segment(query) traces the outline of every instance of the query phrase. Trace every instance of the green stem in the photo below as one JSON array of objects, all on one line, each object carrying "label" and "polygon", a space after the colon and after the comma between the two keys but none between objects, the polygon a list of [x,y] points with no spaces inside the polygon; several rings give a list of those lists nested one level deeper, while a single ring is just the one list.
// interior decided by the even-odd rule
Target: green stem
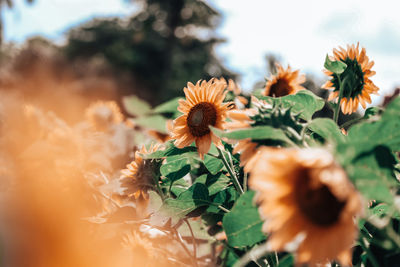
[{"label": "green stem", "polygon": [[244,172],[243,183],[243,187],[244,191],[247,191],[248,190],[247,186],[248,182],[248,177],[247,172]]},{"label": "green stem", "polygon": [[222,158],[223,163],[231,177],[231,179],[237,191],[241,194],[245,193],[244,192],[240,184],[236,175],[229,165],[229,164],[226,159],[224,155],[222,150],[219,148],[216,149],[218,150],[221,160]]},{"label": "green stem", "polygon": [[347,77],[346,76],[342,83],[339,75],[337,75],[338,80],[339,84],[339,96],[337,105],[334,112],[334,120],[337,124],[338,122],[338,121],[340,110],[341,101],[343,96],[344,87],[345,81]]},{"label": "green stem", "polygon": [[227,209],[221,205],[216,206],[223,211],[227,213],[231,211]]},{"label": "green stem", "polygon": [[377,267],[379,267],[380,266],[374,255],[372,253],[369,248],[365,237],[362,237],[360,240],[360,244],[362,248],[366,251],[367,255],[368,258],[372,265],[372,266]]},{"label": "green stem", "polygon": [[159,183],[159,179],[155,179],[156,189],[162,200],[164,203],[165,197],[165,196],[161,188]]},{"label": "green stem", "polygon": [[270,252],[270,250],[265,243],[263,245],[257,246],[254,247],[241,257],[239,261],[237,261],[234,265],[234,267],[244,267],[248,265],[248,263],[253,262],[257,263],[257,265],[259,265],[256,261],[260,258],[262,257],[269,252]]}]

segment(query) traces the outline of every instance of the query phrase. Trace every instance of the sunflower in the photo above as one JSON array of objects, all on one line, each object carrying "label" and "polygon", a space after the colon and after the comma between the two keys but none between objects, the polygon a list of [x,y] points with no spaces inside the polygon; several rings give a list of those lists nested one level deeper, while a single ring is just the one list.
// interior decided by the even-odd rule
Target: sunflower
[{"label": "sunflower", "polygon": [[123,116],[116,102],[112,101],[97,101],[89,106],[85,111],[85,115],[86,119],[90,122],[93,127],[98,130],[107,130],[110,125],[117,124],[123,121]]},{"label": "sunflower", "polygon": [[148,190],[154,188],[158,182],[159,174],[159,165],[161,164],[159,160],[145,159],[141,156],[144,154],[149,154],[154,152],[159,149],[159,145],[151,145],[148,151],[145,146],[142,146],[141,150],[135,152],[135,156],[134,161],[126,165],[126,169],[121,170],[122,175],[120,176],[122,187],[125,187],[125,192],[129,197],[133,196],[137,200],[148,200]]},{"label": "sunflower", "polygon": [[351,265],[351,249],[357,234],[357,227],[354,217],[361,213],[361,200],[360,196],[348,179],[343,169],[336,164],[331,154],[321,149],[283,149],[263,147],[259,149],[258,157],[252,159],[249,184],[251,188],[257,191],[256,199],[260,206],[259,211],[266,221],[263,226],[263,231],[270,234],[269,243],[272,250],[284,250],[297,241],[297,254],[296,261],[300,264],[308,263],[312,265],[328,262],[335,259],[345,265]]},{"label": "sunflower", "polygon": [[342,112],[345,114],[350,114],[356,111],[360,103],[364,109],[366,106],[366,102],[371,103],[370,94],[377,94],[379,89],[369,78],[376,73],[370,69],[374,66],[374,61],[369,61],[365,48],[359,49],[359,44],[355,45],[347,45],[347,50],[339,46],[339,50],[333,48],[333,60],[345,62],[347,66],[344,72],[338,75],[326,70],[323,72],[332,78],[321,87],[324,89],[334,89],[327,100],[332,100],[338,98],[339,94],[339,77],[342,82],[345,81],[343,85],[343,96],[340,103]]},{"label": "sunflower", "polygon": [[167,264],[162,264],[165,260],[161,254],[164,254],[163,251],[154,247],[152,241],[146,237],[142,237],[137,231],[132,231],[123,237],[123,243],[124,247],[132,252],[133,259],[135,262],[135,266],[167,266]]},{"label": "sunflower", "polygon": [[277,74],[270,77],[266,84],[265,90],[263,93],[265,96],[278,97],[294,94],[301,90],[306,89],[300,85],[306,81],[305,74],[299,75],[299,70],[292,71],[290,65],[285,71],[281,65],[277,64]]},{"label": "sunflower", "polygon": [[216,128],[223,129],[223,125],[227,112],[230,108],[231,103],[223,103],[227,91],[223,91],[226,87],[226,82],[222,82],[216,79],[212,79],[209,81],[198,81],[194,86],[190,81],[184,89],[186,100],[180,100],[178,110],[184,114],[174,120],[174,128],[172,132],[172,138],[175,139],[175,145],[180,148],[190,145],[194,140],[201,158],[208,152],[212,141],[217,147],[223,147],[220,139],[211,132],[209,126],[212,126]]}]

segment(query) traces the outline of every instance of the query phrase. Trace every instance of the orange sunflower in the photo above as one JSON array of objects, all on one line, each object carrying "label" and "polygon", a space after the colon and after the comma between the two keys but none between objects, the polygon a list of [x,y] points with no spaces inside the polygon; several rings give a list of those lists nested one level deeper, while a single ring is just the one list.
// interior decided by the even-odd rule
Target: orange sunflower
[{"label": "orange sunflower", "polygon": [[370,69],[374,66],[374,61],[369,61],[365,48],[359,49],[359,44],[355,45],[347,45],[347,50],[341,47],[339,49],[333,49],[333,60],[346,63],[347,67],[343,73],[339,74],[334,74],[327,70],[323,72],[332,78],[321,87],[324,89],[334,90],[330,95],[328,100],[332,100],[338,98],[339,94],[339,77],[342,82],[346,79],[345,83],[343,85],[343,96],[340,103],[342,112],[345,114],[350,114],[356,111],[360,103],[364,109],[366,107],[366,103],[371,103],[370,94],[377,94],[379,89],[369,78],[376,73]]},{"label": "orange sunflower", "polygon": [[129,197],[133,196],[137,200],[148,200],[148,190],[154,188],[158,182],[159,176],[159,169],[160,161],[156,160],[149,159],[145,159],[141,156],[144,154],[149,154],[154,152],[159,149],[159,144],[152,146],[147,150],[145,146],[142,146],[141,150],[135,152],[135,156],[134,161],[126,165],[126,169],[121,170],[121,183],[123,188],[125,188],[125,192]]},{"label": "orange sunflower", "polygon": [[305,74],[299,75],[299,70],[293,71],[290,66],[285,70],[281,65],[277,64],[277,74],[270,77],[266,84],[265,90],[263,93],[265,96],[278,97],[294,94],[301,90],[306,89],[300,85],[306,81]]},{"label": "orange sunflower", "polygon": [[226,87],[226,82],[222,82],[216,79],[212,79],[209,81],[198,81],[194,86],[190,81],[184,89],[186,100],[180,100],[178,110],[183,113],[183,115],[174,120],[174,128],[172,132],[172,138],[175,139],[175,144],[179,149],[189,145],[194,141],[195,141],[201,159],[208,152],[212,141],[217,147],[223,147],[220,139],[211,132],[209,126],[222,129],[227,112],[230,108],[231,103],[223,103],[227,91],[223,91]]},{"label": "orange sunflower", "polygon": [[300,264],[308,263],[312,265],[337,260],[344,265],[351,265],[351,249],[358,232],[355,217],[361,213],[361,199],[359,194],[354,188],[343,169],[336,164],[331,154],[321,149],[283,149],[263,147],[259,149],[258,157],[252,159],[249,184],[251,188],[257,191],[256,199],[260,206],[259,211],[266,220],[263,226],[263,231],[270,234],[268,242],[272,250],[282,250],[287,249],[297,241],[297,254],[296,261]]}]

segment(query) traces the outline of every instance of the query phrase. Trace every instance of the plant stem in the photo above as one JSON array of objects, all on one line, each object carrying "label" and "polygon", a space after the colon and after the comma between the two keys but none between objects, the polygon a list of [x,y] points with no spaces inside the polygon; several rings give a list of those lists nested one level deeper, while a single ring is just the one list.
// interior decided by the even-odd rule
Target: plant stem
[{"label": "plant stem", "polygon": [[197,249],[196,240],[191,226],[187,219],[184,219],[184,220],[188,227],[190,231],[192,237],[193,247],[193,256],[196,262],[197,262]]},{"label": "plant stem", "polygon": [[360,243],[361,247],[366,251],[367,255],[368,258],[371,263],[371,265],[375,267],[379,267],[380,266],[378,262],[375,257],[367,246],[366,242],[367,242],[365,237],[363,238],[361,238]]},{"label": "plant stem", "polygon": [[257,246],[254,247],[243,256],[241,257],[239,261],[237,261],[234,265],[234,267],[243,267],[248,266],[246,265],[252,261],[255,262],[260,258],[270,251],[266,244],[264,243],[263,245]]},{"label": "plant stem", "polygon": [[219,148],[217,148],[217,149],[219,153],[220,157],[222,160],[231,177],[233,183],[236,189],[239,193],[239,194],[243,194],[244,192],[238,180],[236,175],[229,165],[229,164],[226,159],[224,155],[222,150]]},{"label": "plant stem", "polygon": [[336,108],[334,112],[334,119],[335,123],[338,123],[338,121],[340,110],[341,101],[343,96],[344,87],[345,81],[347,77],[346,76],[342,83],[339,75],[337,75],[338,80],[339,84],[339,95],[338,102]]},{"label": "plant stem", "polygon": [[[173,229],[177,237],[177,240],[188,255],[191,256],[191,253],[190,252],[184,243],[184,241],[180,234],[179,233],[176,229]],[[193,265],[197,267],[198,266],[197,261],[194,257],[192,260],[193,261]]]},{"label": "plant stem", "polygon": [[245,191],[249,190],[247,188],[248,176],[246,172],[244,172],[243,183],[243,190]]},{"label": "plant stem", "polygon": [[221,205],[218,205],[218,208],[227,213],[231,211],[227,209]]}]

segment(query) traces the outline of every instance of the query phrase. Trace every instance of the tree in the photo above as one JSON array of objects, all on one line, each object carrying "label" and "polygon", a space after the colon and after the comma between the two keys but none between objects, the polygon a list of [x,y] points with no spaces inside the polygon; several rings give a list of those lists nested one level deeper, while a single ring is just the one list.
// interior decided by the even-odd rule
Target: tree
[{"label": "tree", "polygon": [[226,69],[214,53],[214,46],[225,40],[215,37],[214,31],[218,24],[220,17],[219,13],[203,1],[197,0],[139,0],[134,2],[141,10],[135,15],[127,20],[119,19],[95,19],[70,31],[65,51],[68,57],[73,60],[83,58],[102,57],[118,71],[122,73],[128,73],[133,77],[138,88],[146,88],[146,90],[132,92],[144,98],[154,105],[174,96],[180,95],[187,81],[195,82],[200,79],[208,79],[215,76],[222,76],[233,79],[236,75]]}]

